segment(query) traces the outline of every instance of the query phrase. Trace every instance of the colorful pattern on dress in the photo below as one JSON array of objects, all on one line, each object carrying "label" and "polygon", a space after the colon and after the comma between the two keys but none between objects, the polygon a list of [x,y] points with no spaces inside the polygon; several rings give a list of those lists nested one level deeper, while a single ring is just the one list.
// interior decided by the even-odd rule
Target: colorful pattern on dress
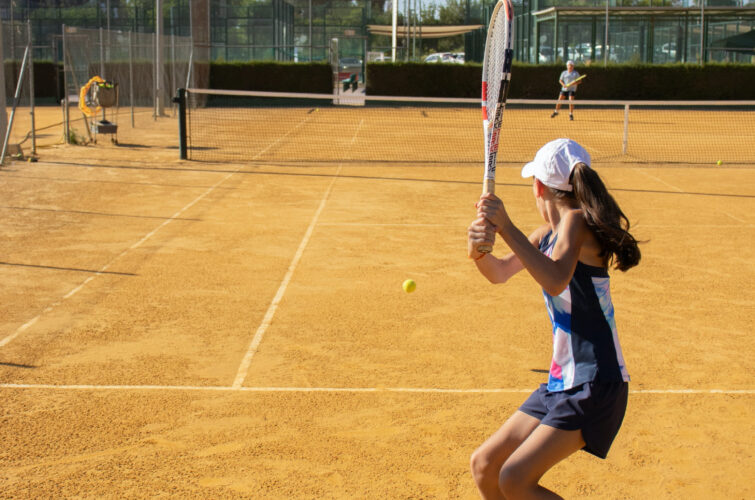
[{"label": "colorful pattern on dress", "polygon": [[[552,296],[543,291],[547,310],[553,327],[553,353],[551,365],[549,372],[548,391],[561,391],[566,388],[570,388],[574,378],[575,365],[570,336],[571,332],[571,294],[568,285],[565,290],[557,296]],[[550,258],[557,239],[556,235],[542,252]]]},{"label": "colorful pattern on dress", "polygon": [[[600,374],[603,380],[629,380],[618,338],[610,289],[610,281],[606,268],[590,266],[577,262],[574,274],[566,288],[558,296],[552,296],[543,290],[546,307],[552,324],[553,352],[547,387],[550,392],[564,391],[593,380]],[[540,251],[551,259],[558,235],[549,234],[541,240]],[[605,322],[595,320],[596,316],[604,318]]]},{"label": "colorful pattern on dress", "polygon": [[599,301],[600,307],[607,322],[611,330],[613,338],[613,342],[616,350],[617,360],[622,377],[625,382],[630,380],[626,367],[618,337],[614,314],[614,308],[612,302],[610,291],[610,282],[609,278],[597,277],[593,277],[592,281]]}]

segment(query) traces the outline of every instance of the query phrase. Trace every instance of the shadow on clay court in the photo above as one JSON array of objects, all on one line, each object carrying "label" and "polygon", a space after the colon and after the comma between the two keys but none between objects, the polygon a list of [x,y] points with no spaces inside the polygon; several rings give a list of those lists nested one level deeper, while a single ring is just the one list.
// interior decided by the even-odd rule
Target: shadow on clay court
[{"label": "shadow on clay court", "polygon": [[[201,151],[205,151],[218,150],[222,149],[220,147],[208,146],[192,146],[191,148],[192,150]],[[165,146],[164,149],[174,150],[178,150],[180,146],[172,145],[168,145],[170,146]]]},{"label": "shadow on clay court", "polygon": [[141,149],[150,149],[156,147],[156,146],[140,144],[118,142],[115,146],[120,147],[138,148]]},{"label": "shadow on clay court", "polygon": [[24,207],[4,206],[0,206],[0,209],[15,210],[48,212],[66,214],[73,214],[88,215],[108,217],[131,218],[167,220],[200,221],[202,219],[194,218],[187,218],[158,216],[140,215],[127,214],[109,213],[71,210],[51,209]]},{"label": "shadow on clay court", "polygon": [[62,267],[43,265],[30,264],[18,263],[0,262],[0,266],[6,266],[25,267],[43,269],[58,271],[67,271],[87,273],[127,276],[138,276],[138,274],[112,271],[104,271],[89,269]]},{"label": "shadow on clay court", "polygon": [[[320,178],[324,177],[331,178],[336,176],[332,174],[292,172],[256,171],[248,171],[237,169],[210,169],[174,167],[136,166],[96,164],[79,164],[58,161],[46,163],[66,165],[72,167],[91,168],[120,169],[165,171],[221,173],[233,173],[237,175],[270,175],[291,176]],[[656,194],[704,196],[742,198],[746,199],[755,198],[755,195],[746,194],[678,191],[643,189],[611,188],[610,191]],[[382,180],[391,181],[401,181],[430,183],[479,185],[479,181],[471,181],[400,177],[372,176],[348,175],[339,174],[337,177],[345,179]],[[531,183],[504,183],[500,182],[496,184],[502,186],[531,188]],[[255,164],[255,166],[263,165],[272,166],[268,164]]]},{"label": "shadow on clay court", "polygon": [[[156,187],[171,187],[180,188],[203,189],[209,188],[213,186],[207,185],[175,184],[161,183],[138,182],[130,181],[118,181],[102,179],[83,179],[71,178],[49,177],[18,175],[10,175],[9,177],[28,179],[34,179],[48,181],[53,181],[79,183],[115,184],[132,185]],[[223,190],[236,190],[236,187],[223,187],[219,186],[214,189]],[[193,219],[185,219],[188,220],[195,220]]]},{"label": "shadow on clay court", "polygon": [[18,368],[29,369],[38,368],[37,366],[33,365],[20,364],[7,362],[0,362],[0,366],[6,366],[12,368]]}]

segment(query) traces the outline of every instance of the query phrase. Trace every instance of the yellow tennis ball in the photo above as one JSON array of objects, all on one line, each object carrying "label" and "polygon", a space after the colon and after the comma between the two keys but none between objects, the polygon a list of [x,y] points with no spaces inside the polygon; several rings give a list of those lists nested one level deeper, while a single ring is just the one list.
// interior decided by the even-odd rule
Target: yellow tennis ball
[{"label": "yellow tennis ball", "polygon": [[411,293],[412,292],[416,289],[416,285],[415,281],[411,279],[408,279],[403,282],[402,286],[403,290],[407,293]]},{"label": "yellow tennis ball", "polygon": [[718,166],[722,165],[722,161],[720,160],[718,160],[717,163],[717,165],[720,165]]}]

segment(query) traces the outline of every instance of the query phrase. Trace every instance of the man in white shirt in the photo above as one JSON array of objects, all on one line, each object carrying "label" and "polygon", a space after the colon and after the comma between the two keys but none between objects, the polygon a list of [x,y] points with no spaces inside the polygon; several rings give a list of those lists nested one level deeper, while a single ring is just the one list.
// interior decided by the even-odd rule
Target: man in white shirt
[{"label": "man in white shirt", "polygon": [[580,75],[574,68],[574,62],[570,59],[567,63],[567,69],[560,74],[559,81],[561,85],[561,90],[555,110],[551,115],[551,119],[558,115],[562,100],[564,100],[568,95],[569,101],[570,120],[573,120],[574,97],[578,86],[581,82],[576,82]]}]

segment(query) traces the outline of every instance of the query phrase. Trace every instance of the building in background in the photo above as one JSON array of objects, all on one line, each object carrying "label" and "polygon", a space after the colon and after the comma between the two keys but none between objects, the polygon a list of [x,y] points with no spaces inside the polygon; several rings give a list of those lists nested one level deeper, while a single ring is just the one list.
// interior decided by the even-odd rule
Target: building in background
[{"label": "building in background", "polygon": [[[515,0],[516,22],[516,59],[536,64],[562,62],[570,58],[579,63],[612,63],[637,62],[656,63],[725,61],[753,63],[755,36],[755,0],[701,0],[647,0]],[[368,60],[385,60],[391,53],[391,36],[370,32],[368,25],[390,25],[392,5],[391,0],[162,0],[162,33],[169,36],[192,36],[199,60],[225,61],[271,60],[296,62],[328,61],[332,39],[339,39],[340,56]],[[467,62],[481,62],[487,23],[495,0],[396,0],[402,36],[398,38],[397,60],[423,61],[430,53],[463,53]],[[155,0],[0,0],[0,18],[4,20],[31,21],[35,60],[59,60],[56,45],[63,25],[149,33],[155,33]],[[476,27],[463,34],[440,38],[430,36],[431,32],[441,26]],[[5,42],[15,44],[12,36]]]},{"label": "building in background", "polygon": [[728,38],[751,33],[755,30],[755,0],[705,0],[702,5],[699,0],[520,0],[516,3],[517,19],[516,45],[518,59],[534,63],[549,63],[571,59],[577,62],[641,62],[646,63],[753,62],[754,50],[752,45],[727,46],[726,42]]}]

